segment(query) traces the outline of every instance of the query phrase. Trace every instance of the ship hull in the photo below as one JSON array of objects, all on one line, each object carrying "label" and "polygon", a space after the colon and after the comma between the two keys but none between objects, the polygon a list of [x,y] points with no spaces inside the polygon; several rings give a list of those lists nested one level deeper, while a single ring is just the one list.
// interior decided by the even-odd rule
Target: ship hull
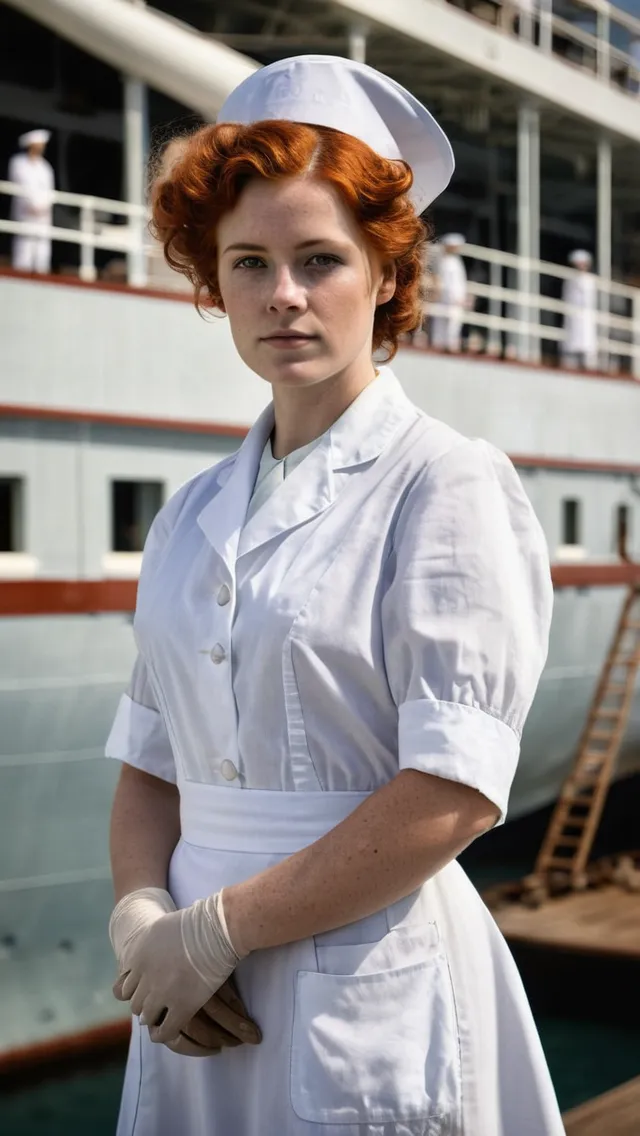
[{"label": "ship hull", "polygon": [[[108,817],[119,766],[101,757],[110,722],[133,660],[134,650],[130,614],[110,614],[0,618],[0,722],[0,856],[4,877],[0,884],[0,987],[3,1009],[0,1051],[95,1027],[122,1018],[122,1007],[112,999],[113,961],[106,931],[112,896],[108,865]],[[620,607],[623,590],[613,587],[557,590],[549,658],[523,737],[520,766],[512,794],[510,816],[514,818],[553,800],[568,769]],[[640,690],[637,691],[617,773],[640,767]]]},{"label": "ship hull", "polygon": [[[184,300],[0,277],[0,362],[5,403],[0,409],[4,469],[24,477],[28,554],[14,554],[23,579],[12,577],[6,556],[0,558],[0,811],[0,994],[3,1008],[0,1053],[122,1021],[122,1007],[111,996],[114,966],[106,929],[112,898],[108,864],[108,816],[119,767],[102,758],[103,745],[134,657],[131,610],[136,599],[133,560],[111,548],[111,479],[161,482],[165,498],[194,473],[232,452],[267,399],[269,388],[239,364],[225,321],[202,322]],[[637,514],[637,384],[402,350],[393,367],[415,404],[470,436],[484,436],[512,455],[547,536],[557,589],[549,657],[523,737],[521,762],[511,796],[511,819],[552,802],[569,767],[625,594],[612,526],[620,504]],[[640,695],[637,690],[617,774],[640,766]],[[584,519],[582,547],[564,548],[561,505],[566,497],[580,501]],[[39,336],[33,336],[27,314],[38,310]],[[637,556],[640,525],[630,526]]]}]

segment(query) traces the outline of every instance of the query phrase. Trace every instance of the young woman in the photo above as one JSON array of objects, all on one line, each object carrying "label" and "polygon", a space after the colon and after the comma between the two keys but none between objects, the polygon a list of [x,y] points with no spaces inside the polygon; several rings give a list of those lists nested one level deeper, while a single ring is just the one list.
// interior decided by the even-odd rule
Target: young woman
[{"label": "young woman", "polygon": [[[265,67],[234,91],[217,125],[198,131],[154,191],[154,223],[169,260],[227,317],[240,357],[272,390],[273,399],[236,454],[194,478],[161,510],[147,539],[135,623],[139,657],[107,748],[125,763],[113,810],[112,851],[116,899],[110,929],[122,977],[117,989],[136,1015],[119,1125],[119,1136],[560,1136],[563,1128],[532,1016],[507,946],[455,858],[472,840],[503,818],[519,751],[519,737],[545,661],[552,597],[545,540],[509,459],[484,441],[467,439],[411,405],[390,370],[373,363],[374,353],[393,356],[399,335],[417,325],[424,232],[418,214],[445,187],[453,168],[448,143],[428,112],[393,82],[360,64],[324,57],[302,57]],[[194,1061],[180,1031],[194,1036],[193,1016],[232,975],[263,1040]]]}]

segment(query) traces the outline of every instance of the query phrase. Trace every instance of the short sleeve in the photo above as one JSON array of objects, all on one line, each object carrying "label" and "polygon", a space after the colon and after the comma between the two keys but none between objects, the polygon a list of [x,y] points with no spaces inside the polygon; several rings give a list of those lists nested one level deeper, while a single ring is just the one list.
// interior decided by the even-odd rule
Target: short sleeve
[{"label": "short sleeve", "polygon": [[166,781],[175,783],[177,779],[174,756],[164,722],[152,691],[145,662],[140,655],[136,659],[127,692],[122,695],[106,745],[105,756],[125,762]]},{"label": "short sleeve", "polygon": [[[105,749],[105,755],[129,764],[166,781],[175,783],[177,779],[175,761],[166,727],[151,685],[147,665],[140,653],[135,662],[127,691],[121,696]],[[186,499],[190,483],[177,492],[158,513],[152,523],[145,543],[138,592],[155,568],[166,547],[167,542]]]},{"label": "short sleeve", "polygon": [[474,787],[498,807],[503,822],[519,755],[521,734],[546,660],[553,601],[548,553],[544,534],[510,459],[485,441],[464,440],[426,467],[410,490],[397,523],[382,603],[383,644],[389,685],[399,713],[399,768],[413,768]]}]

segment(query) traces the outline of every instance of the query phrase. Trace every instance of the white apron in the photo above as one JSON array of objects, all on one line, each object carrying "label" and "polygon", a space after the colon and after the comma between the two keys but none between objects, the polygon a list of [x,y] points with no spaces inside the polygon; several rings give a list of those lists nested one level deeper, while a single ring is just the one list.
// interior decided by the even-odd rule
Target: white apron
[{"label": "white apron", "polygon": [[[260,1047],[244,1046],[204,1060],[182,1057],[152,1042],[135,1017],[117,1136],[356,1136],[501,1136],[560,1136],[564,1133],[541,1047],[517,970],[501,934],[460,866],[453,862],[413,896],[361,922],[290,946],[259,952],[241,962],[235,973],[240,993],[264,1035]],[[177,906],[185,906],[221,887],[246,879],[323,835],[365,798],[358,793],[279,793],[182,786],[182,838],[172,860],[169,887]]]},{"label": "white apron", "polygon": [[[504,812],[518,751],[516,732],[531,700],[545,656],[551,597],[545,541],[508,459],[483,443],[471,443],[412,407],[388,371],[365,391],[261,507],[244,521],[273,418],[269,409],[253,428],[238,455],[195,479],[169,502],[151,529],[141,576],[135,627],[140,654],[128,695],[123,696],[108,744],[107,754],[178,784],[181,801],[181,839],[172,859],[168,886],[179,907],[255,874],[326,834],[374,790],[407,766],[475,785]],[[151,1041],[135,1019],[117,1136],[561,1136],[563,1131],[555,1096],[526,997],[506,944],[459,864],[452,863],[411,896],[361,921],[292,945],[254,952],[235,971],[241,995],[263,1034],[262,1045],[238,1047],[204,1059],[182,1057]],[[504,660],[518,660],[517,677]]]}]

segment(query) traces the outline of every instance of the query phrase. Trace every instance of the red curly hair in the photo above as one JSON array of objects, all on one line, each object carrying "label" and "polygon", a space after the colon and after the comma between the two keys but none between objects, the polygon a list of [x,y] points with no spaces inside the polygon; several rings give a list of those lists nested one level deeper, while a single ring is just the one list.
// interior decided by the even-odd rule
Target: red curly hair
[{"label": "red curly hair", "polygon": [[359,139],[330,128],[280,120],[270,120],[250,125],[224,124],[203,127],[182,143],[179,153],[165,171],[157,176],[151,188],[152,233],[163,245],[167,264],[187,277],[194,286],[196,305],[222,306],[217,274],[217,226],[222,215],[233,209],[249,179],[259,177],[271,180],[308,174],[333,185],[354,216],[368,245],[385,260],[396,264],[396,289],[393,298],[376,309],[371,350],[385,349],[387,360],[396,354],[400,334],[418,327],[421,317],[421,283],[426,232],[408,197],[413,175],[407,163],[384,159]]}]

